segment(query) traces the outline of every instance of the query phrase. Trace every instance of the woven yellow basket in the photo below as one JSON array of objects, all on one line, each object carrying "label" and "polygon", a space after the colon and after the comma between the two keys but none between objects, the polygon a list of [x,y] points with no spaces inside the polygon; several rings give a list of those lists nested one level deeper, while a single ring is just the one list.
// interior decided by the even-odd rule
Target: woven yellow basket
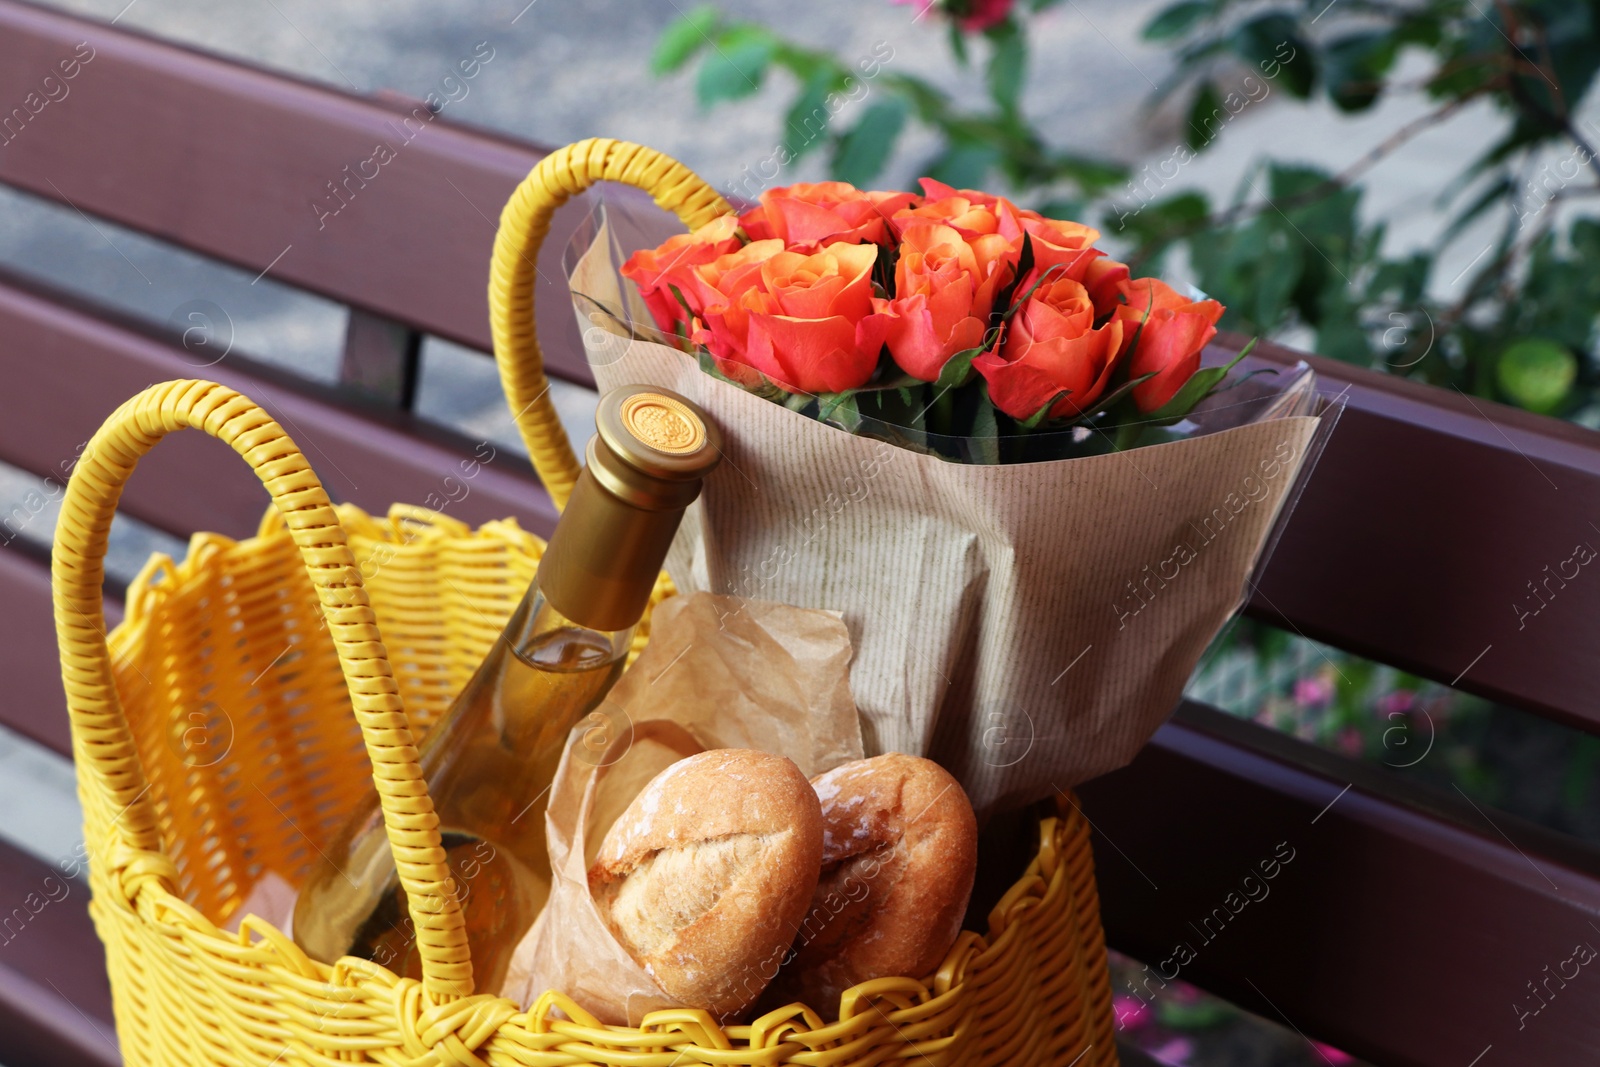
[{"label": "woven yellow basket", "polygon": [[[472,530],[444,515],[398,506],[381,522],[349,506],[334,508],[300,452],[268,414],[237,392],[206,381],[154,385],[118,409],[89,443],[66,492],[53,555],[55,613],[88,841],[92,917],[106,948],[122,1054],[130,1065],[353,1063],[552,1065],[802,1064],[835,1067],[901,1062],[943,1065],[1115,1065],[1110,996],[1087,829],[1074,806],[1041,824],[1038,855],[992,913],[987,934],[964,933],[936,975],[872,981],[847,992],[838,1005],[784,1007],[742,1026],[722,1027],[701,1010],[657,1011],[636,1029],[603,1025],[557,991],[527,1009],[474,988],[470,960],[414,741],[468,677],[530,581],[543,544],[508,520]],[[642,186],[692,221],[727,206],[681,166],[638,146],[590,141],[548,156],[519,189],[503,219],[491,290],[497,351],[514,410],[551,495],[564,502],[577,467],[545,392],[531,325],[532,260],[553,206],[594,181],[613,178]],[[402,979],[374,964],[350,958],[330,967],[309,959],[279,930],[248,914],[228,933],[252,884],[270,872],[296,886],[374,781],[418,934],[423,980]],[[101,592],[107,535],[120,490],[140,458],[169,431],[197,428],[231,445],[255,470],[275,502],[257,536],[241,541],[197,534],[183,562],[155,557],[129,589],[125,622],[106,637]]]}]

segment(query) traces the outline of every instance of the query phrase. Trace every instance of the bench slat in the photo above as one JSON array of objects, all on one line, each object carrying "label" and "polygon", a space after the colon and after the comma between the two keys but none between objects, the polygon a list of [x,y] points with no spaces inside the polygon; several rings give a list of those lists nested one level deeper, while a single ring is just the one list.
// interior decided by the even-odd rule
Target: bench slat
[{"label": "bench slat", "polygon": [[[0,678],[5,679],[6,697],[0,701],[0,723],[70,758],[71,746],[50,593],[49,565],[14,548],[0,549],[0,603],[6,606],[0,614]],[[122,616],[120,603],[108,600],[105,610],[108,627],[114,627]]]},{"label": "bench slat", "polygon": [[[476,443],[406,415],[336,406],[326,393],[232,358],[200,370],[187,361],[180,349],[0,279],[0,333],[11,350],[27,354],[35,375],[30,387],[0,401],[0,459],[58,482],[93,431],[119,404],[153,382],[201,375],[237,389],[268,409],[303,450],[333,497],[381,514],[393,502],[426,503],[433,492],[442,500],[459,497],[442,510],[471,524],[512,515],[534,532],[548,534],[556,514],[524,458],[501,448],[468,479],[460,465],[473,457]],[[254,532],[269,498],[244,463],[224,446],[200,433],[179,433],[154,451],[131,481],[120,505],[131,515],[182,537],[201,529],[242,537]]]},{"label": "bench slat", "polygon": [[[1098,882],[1109,942],[1167,975],[1200,983],[1271,1019],[1291,1025],[1374,1062],[1410,1067],[1465,1066],[1493,1045],[1493,1063],[1591,1064],[1600,1033],[1581,975],[1574,990],[1560,992],[1522,1027],[1512,1005],[1538,1008],[1525,983],[1541,983],[1582,943],[1600,946],[1592,918],[1600,909],[1600,861],[1594,852],[1495,812],[1493,826],[1458,797],[1418,794],[1379,770],[1357,766],[1211,709],[1187,704],[1130,766],[1080,788],[1085,811],[1094,823]],[[1271,861],[1281,842],[1294,853],[1270,881],[1262,878],[1261,861]],[[1193,952],[1187,963],[1176,950],[1182,944]]]},{"label": "bench slat", "polygon": [[8,1067],[111,1067],[122,1062],[117,1051],[104,954],[87,911],[88,885],[82,878],[64,879],[62,870],[0,841],[0,961],[0,1053]]},{"label": "bench slat", "polygon": [[[392,101],[365,99],[26,4],[0,0],[0,100],[20,103],[87,39],[94,56],[65,84],[68,94],[25,122],[0,152],[0,181],[256,272],[270,268],[270,276],[469,346],[489,351],[485,270],[501,205],[544,152],[533,146],[436,118],[414,117]],[[562,211],[540,256],[540,302],[560,313],[540,320],[552,373],[589,384],[560,264],[567,238],[585,210]],[[380,142],[395,154],[364,184],[358,173],[338,215],[320,217],[313,204],[331,197],[328,184],[350,181],[345,168],[365,167]],[[504,49],[478,75],[486,77],[515,58]]]},{"label": "bench slat", "polygon": [[[1248,605],[1254,616],[1366,656],[1564,721],[1581,729],[1600,732],[1600,705],[1593,698],[1594,679],[1600,674],[1600,574],[1576,563],[1564,568],[1571,581],[1552,576],[1583,542],[1600,550],[1600,435],[1585,428],[1331,360],[1309,357],[1329,391],[1347,390],[1349,405]],[[1270,344],[1260,354],[1286,362],[1308,357]],[[1549,590],[1536,599],[1528,584],[1550,580]],[[1515,605],[1540,609],[1536,615],[1518,616]],[[1242,337],[1223,338],[1224,347],[1236,349]]]}]

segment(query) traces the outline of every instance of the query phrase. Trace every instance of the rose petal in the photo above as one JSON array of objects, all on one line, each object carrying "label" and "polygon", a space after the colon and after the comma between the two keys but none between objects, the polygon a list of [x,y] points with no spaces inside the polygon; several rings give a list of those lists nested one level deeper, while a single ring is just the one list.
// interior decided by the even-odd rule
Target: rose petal
[{"label": "rose petal", "polygon": [[870,378],[877,365],[877,349],[864,353],[857,345],[857,324],[843,317],[820,319],[798,319],[785,316],[753,313],[750,322],[748,361],[769,378],[790,390],[812,393],[832,393],[860,387]]},{"label": "rose petal", "polygon": [[1146,322],[1134,347],[1129,366],[1129,375],[1135,378],[1154,371],[1155,377],[1135,387],[1132,395],[1138,410],[1148,413],[1166,405],[1199,368],[1202,350],[1218,332],[1202,315],[1166,311]]}]

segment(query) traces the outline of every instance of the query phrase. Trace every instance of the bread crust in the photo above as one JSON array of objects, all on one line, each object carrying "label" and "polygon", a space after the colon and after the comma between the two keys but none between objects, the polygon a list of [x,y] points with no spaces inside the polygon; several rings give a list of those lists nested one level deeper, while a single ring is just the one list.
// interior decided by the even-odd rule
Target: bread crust
[{"label": "bread crust", "polygon": [[959,934],[975,876],[977,859],[977,824],[969,799],[953,776],[931,760],[893,753],[845,764],[812,779],[822,810],[824,871],[774,994],[801,999],[822,1011],[832,1008],[846,988],[874,978],[896,976],[923,978],[936,970]]},{"label": "bread crust", "polygon": [[747,1009],[775,976],[815,892],[822,859],[821,811],[815,792],[795,764],[786,758],[752,750],[718,749],[690,756],[673,764],[650,781],[608,831],[588,875],[593,898],[611,933],[668,994],[688,1007],[704,1008],[726,1021]]}]

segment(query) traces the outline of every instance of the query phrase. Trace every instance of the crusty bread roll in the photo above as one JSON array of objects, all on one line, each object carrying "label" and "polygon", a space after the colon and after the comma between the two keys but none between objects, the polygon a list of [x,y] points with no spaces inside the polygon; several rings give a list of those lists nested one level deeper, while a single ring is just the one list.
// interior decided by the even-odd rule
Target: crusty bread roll
[{"label": "crusty bread roll", "polygon": [[958,936],[974,881],[977,858],[977,826],[971,803],[955,778],[933,761],[897,753],[844,764],[813,779],[823,818],[823,871],[817,890],[773,994],[786,1000],[797,998],[824,1012],[838,1003],[841,992],[863,981],[890,976],[924,977],[936,969]]},{"label": "crusty bread roll", "polygon": [[613,936],[668,994],[686,1006],[707,1009],[723,1021],[739,1014],[757,998],[779,969],[816,889],[822,854],[821,816],[817,796],[798,767],[786,758],[750,750],[722,749],[699,753],[674,763],[650,782],[609,829],[588,877],[595,903]]}]

